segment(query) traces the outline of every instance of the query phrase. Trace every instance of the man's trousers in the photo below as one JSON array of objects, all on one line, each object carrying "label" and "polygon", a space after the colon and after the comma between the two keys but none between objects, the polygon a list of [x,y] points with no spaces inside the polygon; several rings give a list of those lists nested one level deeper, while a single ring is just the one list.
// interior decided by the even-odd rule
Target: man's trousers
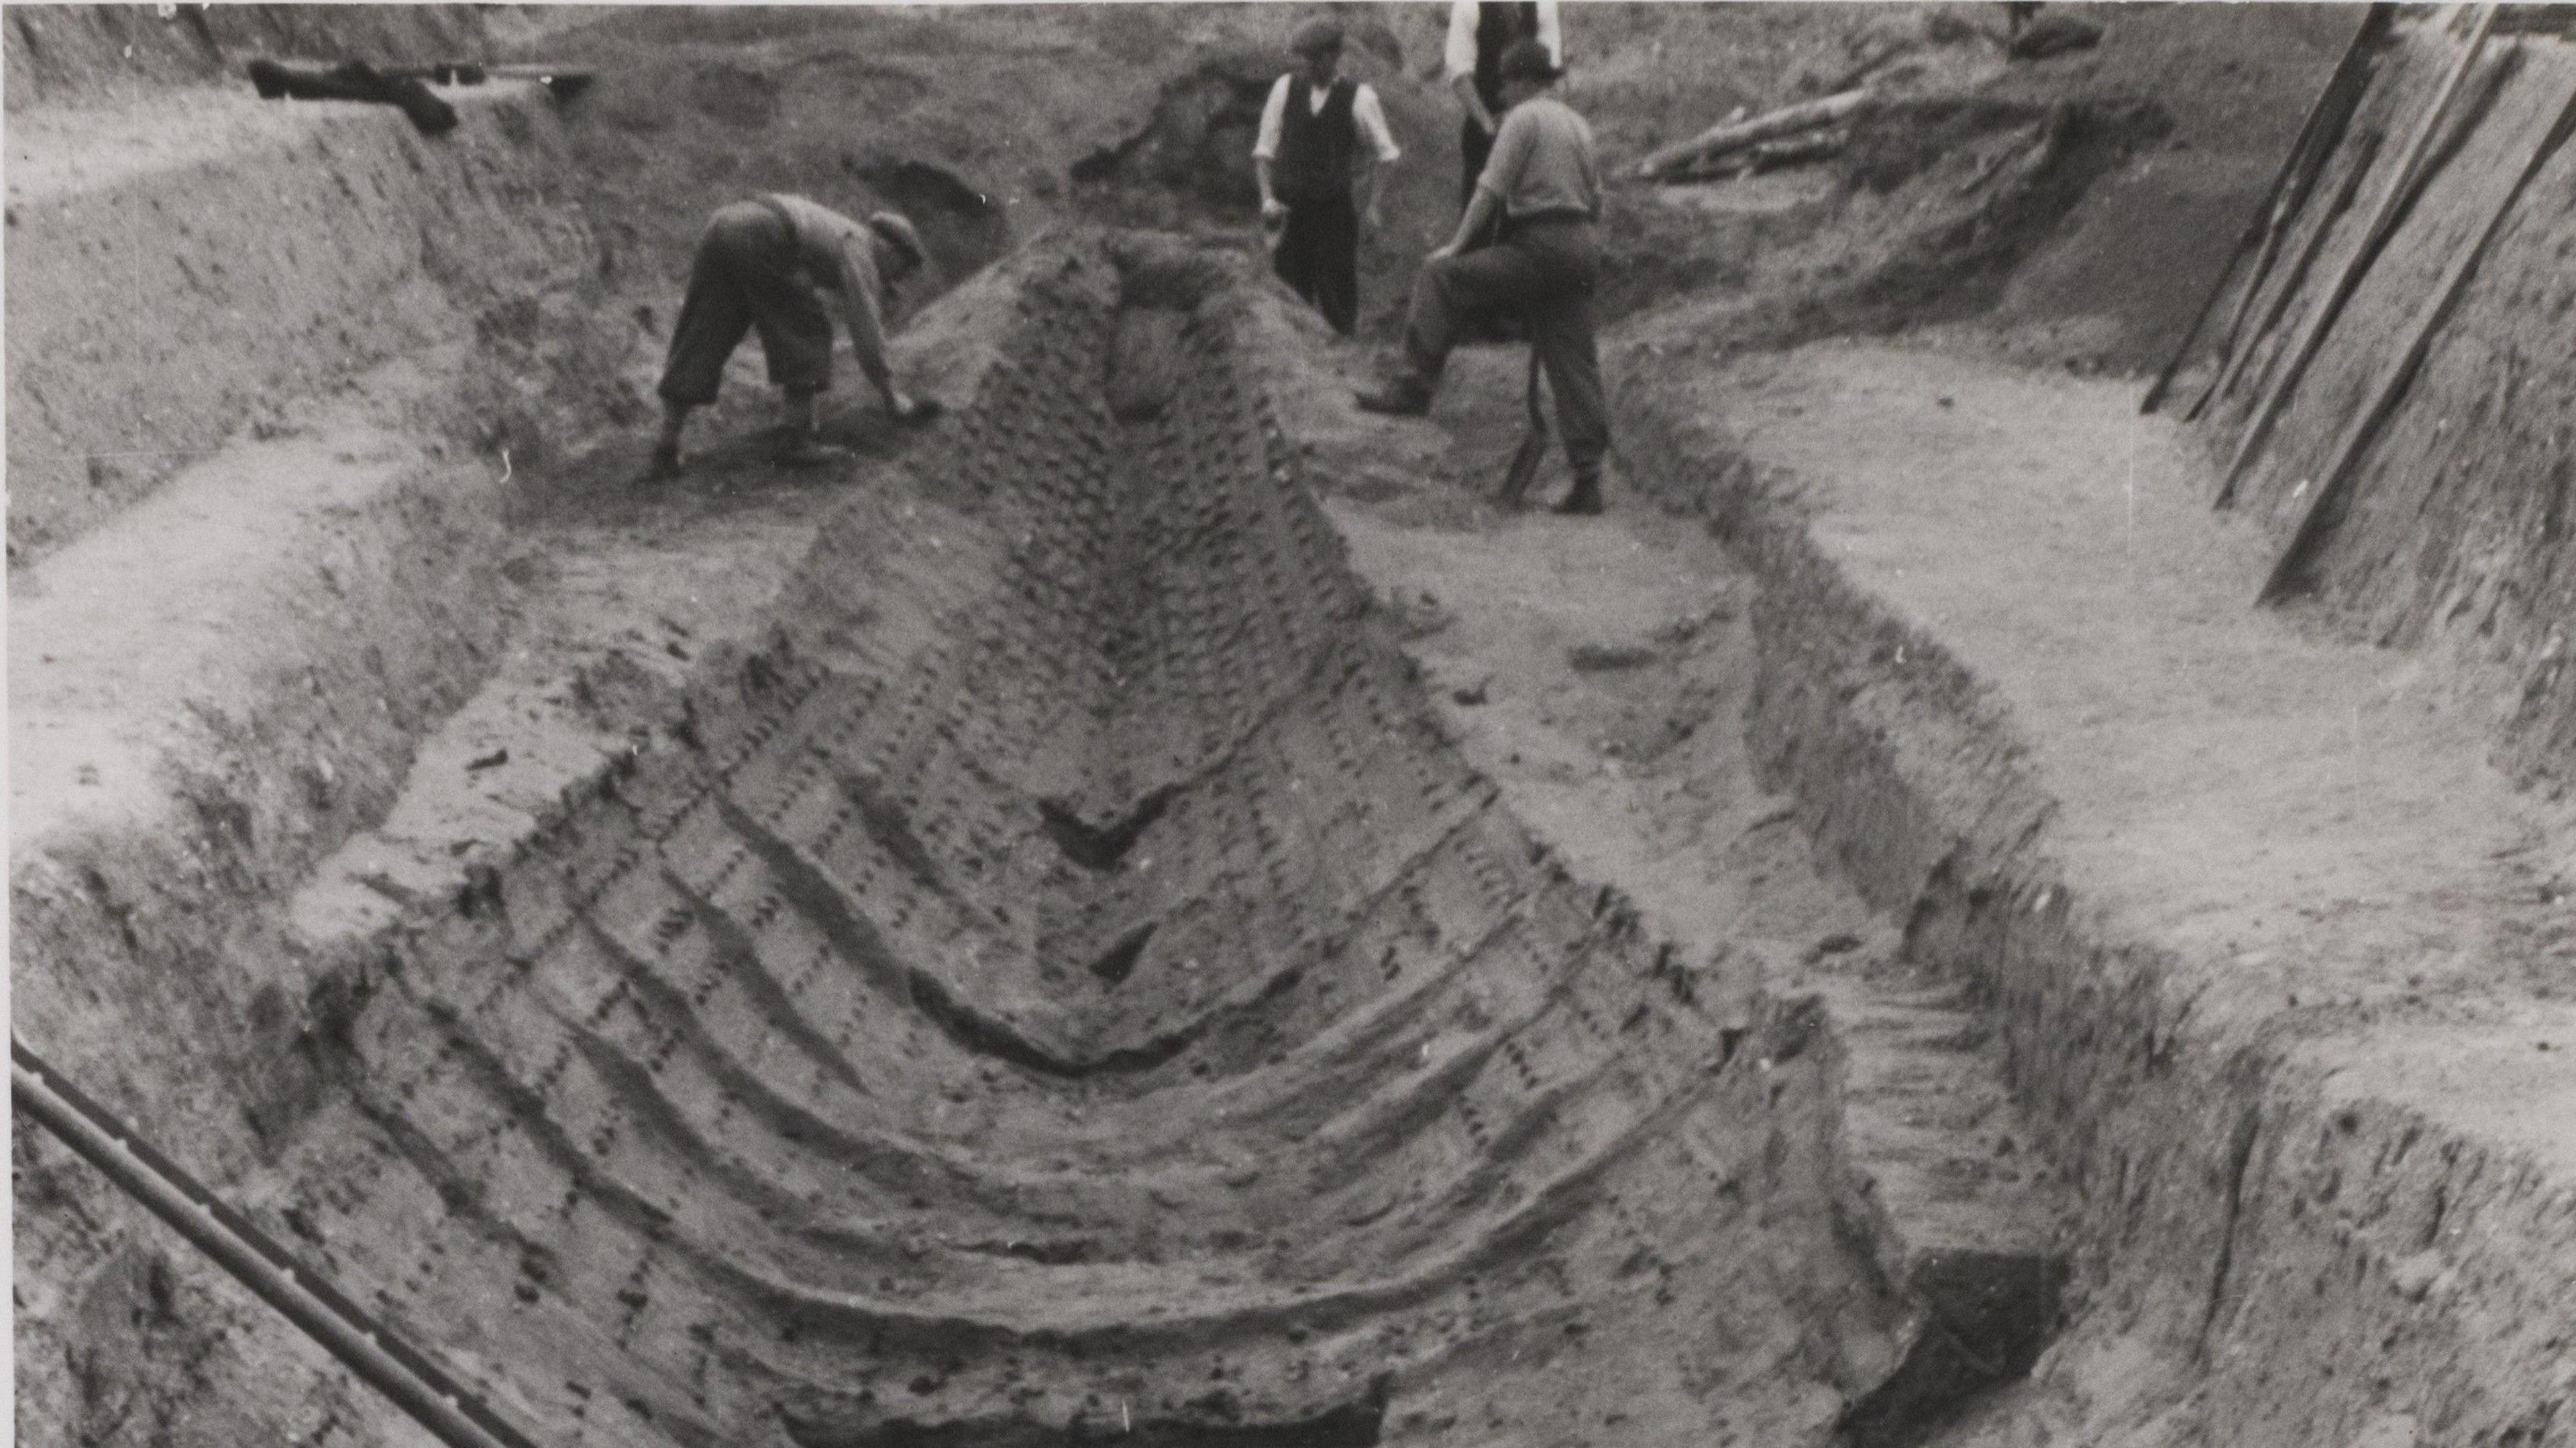
[{"label": "man's trousers", "polygon": [[1357,276],[1358,216],[1348,194],[1336,197],[1288,201],[1288,215],[1273,258],[1276,273],[1293,291],[1316,307],[1336,332],[1348,337],[1355,329],[1358,300]]},{"label": "man's trousers", "polygon": [[794,396],[827,391],[831,377],[832,324],[815,287],[798,273],[793,235],[779,212],[756,201],[725,206],[714,214],[699,244],[658,392],[666,401],[689,407],[715,401],[725,364],[748,331],[757,328],[772,383]]},{"label": "man's trousers", "polygon": [[1601,267],[1597,228],[1591,221],[1570,216],[1506,222],[1500,242],[1465,254],[1426,263],[1416,279],[1409,304],[1405,338],[1407,361],[1420,384],[1436,385],[1451,349],[1485,330],[1493,319],[1515,315],[1523,320],[1555,398],[1569,462],[1576,477],[1596,476],[1611,439],[1597,349],[1595,303]]}]

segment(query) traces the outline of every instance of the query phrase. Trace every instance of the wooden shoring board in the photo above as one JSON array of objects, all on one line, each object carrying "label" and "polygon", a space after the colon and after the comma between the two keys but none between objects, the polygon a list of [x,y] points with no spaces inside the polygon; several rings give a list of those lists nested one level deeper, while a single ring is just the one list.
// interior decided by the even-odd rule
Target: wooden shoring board
[{"label": "wooden shoring board", "polygon": [[2354,251],[2348,255],[2334,282],[2306,320],[2247,425],[2220,485],[2219,504],[2228,504],[2252,459],[2260,452],[2280,414],[2335,319],[2398,225],[2407,217],[2431,170],[2423,164],[2432,142],[2484,50],[2495,19],[2495,4],[2480,5],[2468,40],[2390,171],[2389,185],[2373,208],[2371,219]]},{"label": "wooden shoring board", "polygon": [[2451,315],[2486,251],[2531,183],[2576,130],[2576,82],[2566,82],[2554,121],[2490,207],[2486,221],[2469,245],[2460,249],[2413,328],[2410,342],[2383,376],[2366,406],[2358,410],[2342,435],[2298,525],[2258,595],[2258,603],[2274,603],[2291,592],[2306,561],[2340,519],[2360,463],[2420,371],[2434,338]]},{"label": "wooden shoring board", "polygon": [[[2277,329],[2345,215],[2349,212],[2375,164],[2385,136],[2373,130],[2353,144],[2354,157],[2330,205],[2310,233],[2254,330],[2200,398],[2185,413],[2186,420],[2197,420],[2213,400],[2232,393],[2260,351],[2260,340]],[[2274,353],[2256,375],[2258,387],[2268,380],[2280,354]],[[2232,493],[2223,489],[2217,502],[2225,507]]]},{"label": "wooden shoring board", "polygon": [[2229,258],[2140,404],[2141,414],[2155,412],[2235,274],[2236,263],[2260,242],[2232,316],[2216,351],[2222,365],[2234,350],[2247,311],[2266,278],[2289,225],[2305,206],[2329,158],[2339,145],[2369,80],[2377,44],[2392,26],[2396,6],[2388,0],[2377,0],[2368,7],[2336,66],[2314,100],[2262,203],[2250,214]]},{"label": "wooden shoring board", "polygon": [[2352,123],[2352,113],[2360,110],[2381,46],[2396,23],[2397,6],[2380,0],[2367,9],[2330,76],[2308,107],[2308,115],[2272,183],[2272,191],[2250,216],[2224,271],[2210,283],[2210,292],[2143,400],[2137,412],[2154,412],[2200,336],[2200,327],[2217,308],[2246,249],[2261,241],[2214,353],[2219,368],[2183,417],[2198,417],[2233,361],[2246,321],[2291,229],[2310,202]]}]

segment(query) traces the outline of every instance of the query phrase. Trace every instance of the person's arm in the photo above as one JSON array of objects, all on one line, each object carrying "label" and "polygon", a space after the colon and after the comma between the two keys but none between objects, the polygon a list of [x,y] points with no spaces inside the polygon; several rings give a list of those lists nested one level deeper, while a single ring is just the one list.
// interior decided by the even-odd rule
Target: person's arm
[{"label": "person's arm", "polygon": [[1536,0],[1536,37],[1548,50],[1552,63],[1562,69],[1565,64],[1558,0]]},{"label": "person's arm", "polygon": [[1492,135],[1497,123],[1476,91],[1474,79],[1478,9],[1476,0],[1455,0],[1444,48],[1444,71],[1448,85],[1466,113],[1482,131]]},{"label": "person's arm", "polygon": [[1291,86],[1290,76],[1283,74],[1274,84],[1265,102],[1253,154],[1262,214],[1265,221],[1274,221],[1284,214],[1286,207],[1276,199],[1273,182],[1273,165],[1282,137],[1285,107]]},{"label": "person's arm", "polygon": [[1450,85],[1466,113],[1482,131],[1491,134],[1497,130],[1497,123],[1478,93],[1472,71],[1452,79]]},{"label": "person's arm", "polygon": [[835,250],[841,305],[855,360],[870,383],[875,386],[891,412],[901,418],[909,415],[912,403],[897,388],[886,354],[886,339],[878,295],[878,274],[873,254],[873,233],[863,226],[854,226],[837,237]]},{"label": "person's arm", "polygon": [[1364,230],[1373,233],[1380,227],[1382,193],[1389,168],[1402,154],[1386,122],[1380,101],[1372,88],[1364,85],[1358,87],[1354,100],[1353,115],[1361,134],[1362,191],[1366,198],[1361,214]]},{"label": "person's arm", "polygon": [[1501,204],[1499,196],[1480,183],[1469,203],[1456,231],[1450,241],[1430,254],[1430,259],[1438,260],[1456,256],[1468,249],[1472,242],[1485,231]]},{"label": "person's arm", "polygon": [[1449,24],[1444,42],[1444,79],[1453,84],[1460,76],[1472,76],[1476,57],[1476,37],[1478,10],[1476,0],[1453,0]]},{"label": "person's arm", "polygon": [[1362,150],[1357,161],[1359,175],[1356,188],[1363,198],[1358,216],[1362,235],[1374,235],[1381,223],[1380,202],[1384,176],[1388,169],[1372,151]]},{"label": "person's arm", "polygon": [[1525,165],[1534,138],[1526,112],[1517,109],[1507,114],[1497,134],[1494,147],[1452,241],[1432,254],[1435,259],[1456,255],[1468,249],[1502,210],[1506,196]]}]

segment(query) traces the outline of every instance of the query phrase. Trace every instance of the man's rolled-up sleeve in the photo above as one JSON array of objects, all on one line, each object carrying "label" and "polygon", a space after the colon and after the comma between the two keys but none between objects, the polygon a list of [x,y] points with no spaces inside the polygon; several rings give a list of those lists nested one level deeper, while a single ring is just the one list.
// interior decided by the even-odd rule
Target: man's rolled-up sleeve
[{"label": "man's rolled-up sleeve", "polygon": [[1357,88],[1353,106],[1354,118],[1380,163],[1391,163],[1401,158],[1402,152],[1393,138],[1378,97],[1373,88],[1363,85]]},{"label": "man's rolled-up sleeve", "polygon": [[1528,161],[1535,141],[1535,126],[1526,110],[1516,107],[1506,114],[1496,136],[1490,157],[1477,183],[1478,190],[1491,193],[1498,203],[1506,202]]},{"label": "man's rolled-up sleeve", "polygon": [[1452,82],[1462,76],[1473,75],[1476,62],[1477,0],[1454,0],[1444,47],[1444,80]]},{"label": "man's rolled-up sleeve", "polygon": [[1266,100],[1260,120],[1253,156],[1257,160],[1275,160],[1282,140],[1285,108],[1290,89],[1290,76],[1284,73],[1275,82]]}]

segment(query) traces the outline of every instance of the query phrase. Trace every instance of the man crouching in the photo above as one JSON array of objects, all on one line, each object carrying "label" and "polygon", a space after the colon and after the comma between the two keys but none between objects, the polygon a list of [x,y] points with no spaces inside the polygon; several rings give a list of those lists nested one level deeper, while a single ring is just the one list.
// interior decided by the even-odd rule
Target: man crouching
[{"label": "man crouching", "polygon": [[916,229],[901,215],[881,211],[860,223],[800,196],[767,195],[723,207],[713,215],[698,245],[659,390],[665,417],[645,480],[654,482],[677,476],[681,468],[680,437],[689,411],[715,401],[726,362],[749,330],[758,329],[770,379],[785,395],[776,462],[806,466],[847,457],[847,451],[818,443],[815,435],[817,397],[831,385],[832,328],[821,294],[835,296],[858,363],[898,421],[922,420],[928,409],[897,389],[887,360],[882,310],[893,286],[921,269],[927,257]]}]

